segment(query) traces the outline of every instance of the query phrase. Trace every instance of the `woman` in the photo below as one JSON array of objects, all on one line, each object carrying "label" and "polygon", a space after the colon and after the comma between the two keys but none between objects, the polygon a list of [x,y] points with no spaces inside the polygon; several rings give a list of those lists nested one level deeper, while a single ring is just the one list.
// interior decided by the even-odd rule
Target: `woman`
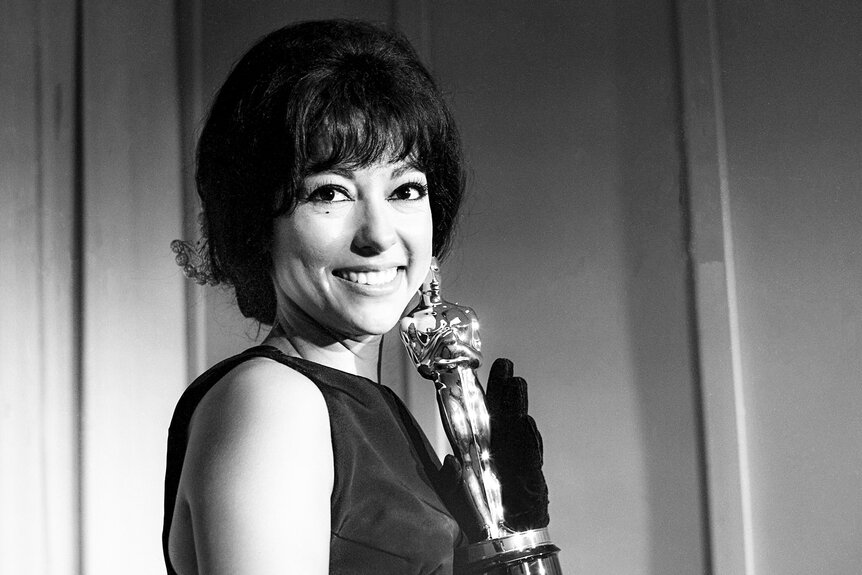
[{"label": "woman", "polygon": [[197,187],[203,202],[204,249],[202,266],[189,264],[188,244],[176,247],[179,262],[197,281],[233,285],[241,313],[273,327],[262,345],[221,363],[197,379],[181,398],[171,424],[166,481],[164,547],[168,573],[450,573],[453,549],[467,541],[454,517],[452,462],[442,471],[424,435],[392,392],[376,383],[381,336],[393,327],[429,271],[432,255],[445,255],[463,190],[459,137],[453,120],[435,84],[405,39],[367,24],[331,20],[288,26],[265,37],[240,60],[216,97],[198,144]]}]

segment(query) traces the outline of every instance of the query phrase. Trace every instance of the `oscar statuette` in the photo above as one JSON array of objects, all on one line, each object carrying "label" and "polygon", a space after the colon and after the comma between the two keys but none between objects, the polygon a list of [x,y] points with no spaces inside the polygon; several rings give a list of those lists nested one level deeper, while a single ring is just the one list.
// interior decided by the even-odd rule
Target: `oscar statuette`
[{"label": "oscar statuette", "polygon": [[440,295],[439,268],[435,259],[428,280],[421,287],[419,304],[402,319],[400,325],[401,337],[411,359],[422,377],[434,382],[442,423],[454,453],[461,465],[462,482],[472,514],[482,524],[483,539],[455,551],[455,573],[475,575],[562,575],[557,554],[559,550],[550,540],[546,527],[519,532],[508,528],[505,522],[500,483],[490,452],[491,425],[483,390],[474,372],[482,363],[478,318],[471,308],[446,301]]}]

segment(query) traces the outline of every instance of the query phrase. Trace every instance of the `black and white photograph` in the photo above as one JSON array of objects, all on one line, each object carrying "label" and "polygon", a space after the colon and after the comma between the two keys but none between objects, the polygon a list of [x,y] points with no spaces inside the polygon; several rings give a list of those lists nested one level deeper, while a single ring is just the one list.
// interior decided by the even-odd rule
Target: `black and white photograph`
[{"label": "black and white photograph", "polygon": [[534,0],[7,0],[0,15],[0,575],[858,575],[862,569],[862,5],[857,0]]}]

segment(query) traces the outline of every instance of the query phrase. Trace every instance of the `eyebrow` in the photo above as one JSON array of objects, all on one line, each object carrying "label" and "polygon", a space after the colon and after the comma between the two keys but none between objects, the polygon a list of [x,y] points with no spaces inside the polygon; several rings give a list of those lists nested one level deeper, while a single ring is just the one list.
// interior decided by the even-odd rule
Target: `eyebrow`
[{"label": "eyebrow", "polygon": [[[398,178],[411,171],[421,171],[413,162],[406,162],[392,170],[390,177],[394,179]],[[329,173],[352,180],[355,170],[348,169],[343,167],[335,166],[318,173],[321,174],[325,174]]]},{"label": "eyebrow", "polygon": [[410,171],[421,171],[416,165],[411,162],[405,162],[400,166],[392,170],[391,177],[394,179],[402,176],[406,173]]},{"label": "eyebrow", "polygon": [[346,168],[337,167],[333,167],[318,173],[321,174],[326,174],[328,173],[337,175],[352,180],[354,171]]}]

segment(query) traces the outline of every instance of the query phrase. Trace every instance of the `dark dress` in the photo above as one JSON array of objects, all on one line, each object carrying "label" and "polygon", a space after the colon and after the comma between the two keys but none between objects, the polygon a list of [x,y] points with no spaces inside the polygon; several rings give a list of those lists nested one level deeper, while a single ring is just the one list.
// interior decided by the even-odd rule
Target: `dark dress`
[{"label": "dark dress", "polygon": [[305,360],[286,356],[273,346],[257,346],[217,364],[195,380],[179,400],[169,430],[165,493],[163,547],[168,575],[175,574],[168,553],[169,534],[188,437],[188,426],[194,410],[206,393],[228,372],[242,362],[255,357],[267,357],[290,367],[313,381],[323,395],[329,414],[335,468],[331,507],[330,574],[451,574],[453,549],[465,542],[460,529],[435,489],[440,464],[425,436],[403,404],[391,390],[370,380]]}]

